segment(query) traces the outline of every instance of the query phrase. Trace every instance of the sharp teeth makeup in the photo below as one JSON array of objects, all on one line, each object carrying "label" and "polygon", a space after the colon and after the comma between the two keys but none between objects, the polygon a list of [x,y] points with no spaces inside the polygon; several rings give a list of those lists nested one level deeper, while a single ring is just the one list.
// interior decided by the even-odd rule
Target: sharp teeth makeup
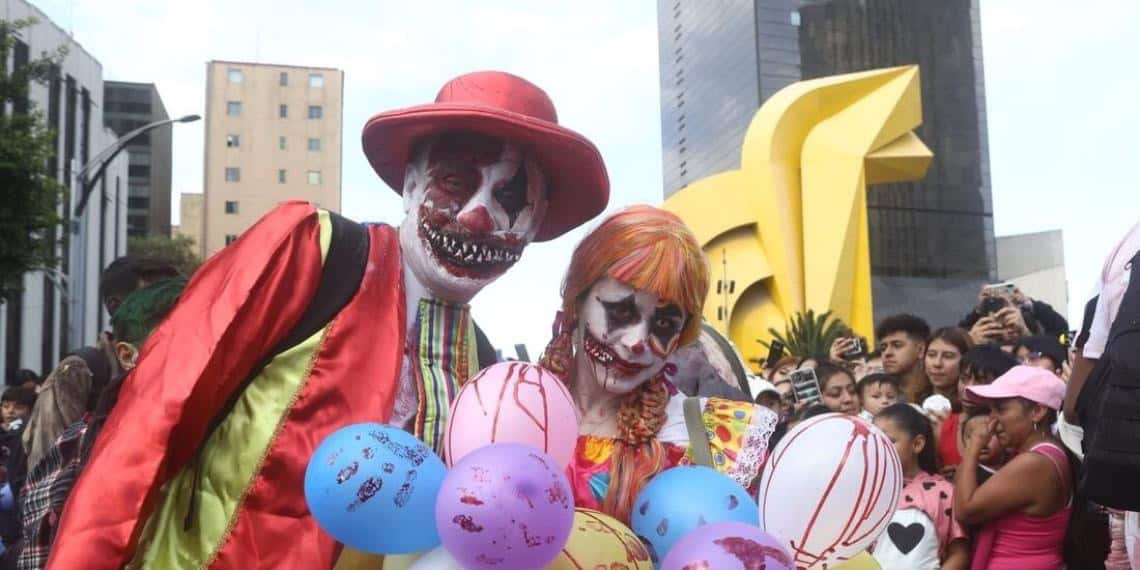
[{"label": "sharp teeth makeup", "polygon": [[521,258],[520,254],[542,227],[546,206],[546,186],[541,168],[517,146],[494,140],[482,140],[466,133],[444,135],[423,145],[409,171],[408,180],[413,180],[404,191],[405,209],[417,219],[400,230],[404,257],[420,280],[432,285],[433,291],[445,291],[458,300],[468,299],[484,286],[495,280]]}]

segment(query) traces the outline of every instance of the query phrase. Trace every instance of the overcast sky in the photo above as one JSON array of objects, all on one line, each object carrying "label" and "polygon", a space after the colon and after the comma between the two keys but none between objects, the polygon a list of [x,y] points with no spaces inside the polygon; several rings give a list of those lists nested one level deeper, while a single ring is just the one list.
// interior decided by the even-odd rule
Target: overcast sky
[{"label": "overcast sky", "polygon": [[[373,173],[359,149],[359,130],[370,116],[384,110],[430,101],[442,83],[457,74],[480,69],[502,69],[525,77],[544,88],[554,100],[561,122],[593,139],[606,160],[613,186],[609,212],[632,203],[661,203],[656,4],[653,0],[548,2],[394,0],[307,2],[295,0],[41,0],[34,3],[102,62],[105,79],[156,83],[171,116],[204,112],[205,62],[214,59],[335,67],[345,70],[343,211],[353,219],[398,223],[403,215],[399,199]],[[1063,228],[1072,309],[1092,286],[1105,254],[1140,215],[1140,189],[1135,172],[1140,156],[1135,141],[1140,133],[1140,81],[1135,58],[1140,52],[1140,3],[1133,0],[981,0],[995,225],[998,235]],[[545,343],[558,301],[558,287],[571,251],[584,232],[582,228],[551,243],[531,246],[517,267],[475,299],[474,314],[496,344],[506,349],[516,342],[526,342],[535,357]],[[174,192],[202,192],[203,123],[177,126],[174,138]]]}]

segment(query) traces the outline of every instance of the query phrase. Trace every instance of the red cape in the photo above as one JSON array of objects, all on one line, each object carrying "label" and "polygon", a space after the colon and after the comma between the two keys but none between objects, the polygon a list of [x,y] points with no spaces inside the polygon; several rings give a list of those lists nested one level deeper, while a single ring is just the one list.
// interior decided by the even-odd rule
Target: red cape
[{"label": "red cape", "polygon": [[[296,324],[315,297],[323,273],[318,211],[308,203],[292,202],[278,207],[198,270],[170,315],[150,337],[120,396],[67,503],[48,568],[120,568],[133,558],[141,530],[154,508],[161,485],[185,468],[201,447],[214,420],[250,376]],[[401,366],[406,315],[397,231],[387,226],[368,226],[366,271],[349,303],[336,314],[307,380],[284,419],[213,560],[215,567],[236,568],[285,567],[330,568],[340,548],[316,526],[303,497],[303,474],[313,451],[324,437],[343,425],[366,421],[386,421],[391,413]]]}]

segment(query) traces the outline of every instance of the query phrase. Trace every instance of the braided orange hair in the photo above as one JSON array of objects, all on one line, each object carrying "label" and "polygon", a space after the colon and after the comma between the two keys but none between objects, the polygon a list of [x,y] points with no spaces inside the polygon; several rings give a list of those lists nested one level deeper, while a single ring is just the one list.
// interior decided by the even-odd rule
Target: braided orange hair
[{"label": "braided orange hair", "polygon": [[[681,332],[680,346],[694,342],[699,334],[704,300],[708,292],[709,272],[706,258],[693,234],[676,215],[652,206],[638,205],[624,209],[606,219],[575,248],[562,288],[562,309],[555,335],[540,360],[543,366],[567,382],[572,382],[573,343],[572,335],[577,322],[577,308],[583,297],[597,281],[607,276],[677,304],[686,312],[687,320]],[[612,461],[609,487],[602,505],[603,511],[628,524],[633,503],[648,479],[663,469],[665,454],[657,436],[664,423],[669,394],[663,375],[658,375],[622,398],[618,414],[618,431]]]}]

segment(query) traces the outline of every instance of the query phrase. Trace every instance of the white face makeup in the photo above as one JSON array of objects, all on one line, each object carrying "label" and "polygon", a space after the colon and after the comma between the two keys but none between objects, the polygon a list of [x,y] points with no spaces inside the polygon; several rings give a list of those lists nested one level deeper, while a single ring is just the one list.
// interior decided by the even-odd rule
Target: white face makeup
[{"label": "white face makeup", "polygon": [[606,276],[592,286],[577,307],[579,321],[575,334],[575,347],[578,354],[583,354],[594,378],[605,391],[614,394],[627,394],[658,374],[665,365],[667,357],[677,349],[687,316],[677,304],[661,300],[654,294],[636,289]]},{"label": "white face makeup", "polygon": [[514,145],[475,134],[446,134],[422,147],[407,168],[403,193],[406,218],[400,229],[400,240],[405,261],[422,285],[435,297],[454,302],[468,302],[477,292],[500,276],[520,258],[523,250],[534,238],[546,214],[546,186],[541,170],[533,159],[526,157]]}]

